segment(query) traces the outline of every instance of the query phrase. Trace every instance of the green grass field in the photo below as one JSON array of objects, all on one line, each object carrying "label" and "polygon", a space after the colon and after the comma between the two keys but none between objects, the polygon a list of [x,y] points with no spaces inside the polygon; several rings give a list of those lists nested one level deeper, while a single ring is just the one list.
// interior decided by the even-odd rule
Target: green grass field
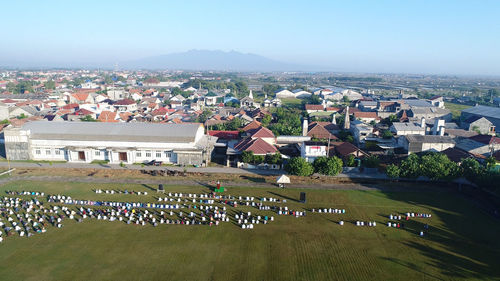
[{"label": "green grass field", "polygon": [[[296,203],[301,189],[229,188],[226,194],[285,198],[289,207],[295,209],[325,207],[346,208],[346,215],[309,213],[306,217],[298,218],[275,215],[275,222],[267,225],[258,225],[252,230],[243,230],[231,222],[217,227],[173,225],[143,226],[128,225],[122,222],[87,220],[81,223],[66,221],[62,229],[49,228],[47,233],[35,235],[29,238],[16,236],[8,237],[0,246],[0,275],[3,280],[270,280],[410,280],[457,279],[498,280],[500,276],[498,261],[500,255],[499,222],[481,212],[468,201],[450,191],[389,192],[350,190],[307,190],[307,204]],[[43,191],[49,194],[62,193],[77,199],[92,199],[155,202],[156,193],[142,185],[126,185],[129,190],[149,191],[149,196],[95,194],[92,189],[126,188],[122,185],[102,184],[27,182],[10,183],[0,187],[0,195],[5,195],[4,190],[20,190]],[[432,213],[432,219],[411,219],[404,230],[385,227],[388,214],[406,211]],[[167,192],[208,192],[206,187],[168,187]],[[378,227],[355,227],[354,220],[377,221]],[[429,234],[423,238],[416,235],[427,221],[430,226]],[[236,208],[270,216],[272,213],[244,207]],[[336,223],[341,219],[347,222],[343,227]]]},{"label": "green grass field", "polygon": [[461,111],[465,109],[472,107],[468,105],[445,102],[445,108],[451,111],[453,120],[459,120],[461,115]]}]

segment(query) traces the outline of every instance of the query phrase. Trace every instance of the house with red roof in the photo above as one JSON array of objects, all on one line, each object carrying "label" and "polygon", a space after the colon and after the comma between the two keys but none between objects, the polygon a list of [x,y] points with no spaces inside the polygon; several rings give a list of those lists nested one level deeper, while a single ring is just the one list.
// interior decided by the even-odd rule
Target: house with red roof
[{"label": "house with red roof", "polygon": [[256,129],[262,126],[262,124],[258,121],[255,120],[251,122],[244,127],[243,127],[242,131],[247,132],[247,131]]},{"label": "house with red roof", "polygon": [[254,139],[250,138],[246,138],[238,142],[234,147],[234,149],[240,153],[244,151],[248,151],[253,152],[254,155],[262,155],[273,154],[279,151],[278,150],[274,145],[272,145],[260,138],[256,138]]},{"label": "house with red roof", "polygon": [[86,103],[93,103],[95,102],[92,96],[87,92],[76,92],[78,93],[74,93],[69,96],[69,103],[83,104]]},{"label": "house with red roof", "polygon": [[108,111],[102,111],[97,120],[101,122],[118,122],[117,118],[117,114],[116,112]]},{"label": "house with red roof", "polygon": [[365,123],[369,123],[373,121],[375,122],[379,122],[380,120],[380,119],[377,114],[377,112],[367,112],[359,111],[353,113],[355,119],[359,120]]},{"label": "house with red roof", "polygon": [[260,138],[261,139],[274,146],[276,143],[276,138],[273,132],[267,128],[261,126],[261,127],[251,130],[247,131],[246,133],[249,138],[254,139]]},{"label": "house with red roof", "polygon": [[130,99],[121,99],[123,100],[119,100],[115,103],[113,105],[116,109],[117,111],[124,112],[132,112],[137,110],[137,104],[134,100]]},{"label": "house with red roof", "polygon": [[325,107],[323,105],[319,104],[320,105],[314,104],[306,104],[305,107],[305,111],[306,109],[307,113],[320,112],[325,110]]}]

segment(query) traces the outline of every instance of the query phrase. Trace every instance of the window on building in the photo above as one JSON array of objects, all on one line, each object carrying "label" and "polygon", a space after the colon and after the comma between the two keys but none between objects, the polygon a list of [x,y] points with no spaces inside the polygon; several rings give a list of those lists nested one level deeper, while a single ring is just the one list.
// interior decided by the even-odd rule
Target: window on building
[{"label": "window on building", "polygon": [[51,150],[49,149],[48,148],[45,152],[46,155],[51,155]]},{"label": "window on building", "polygon": [[41,154],[41,150],[40,149],[36,149],[38,150],[35,150],[35,154],[40,155]]},{"label": "window on building", "polygon": [[61,153],[61,149],[56,149],[55,151],[55,155],[60,155]]},{"label": "window on building", "polygon": [[160,151],[156,151],[155,155],[156,153],[156,158],[161,158],[162,156]]},{"label": "window on building", "polygon": [[149,158],[150,158],[152,154],[151,151],[146,151],[146,157]]},{"label": "window on building", "polygon": [[136,157],[142,157],[142,153],[140,152],[136,152]]},{"label": "window on building", "polygon": [[95,151],[95,156],[100,156],[101,154],[102,153],[98,150]]},{"label": "window on building", "polygon": [[171,152],[166,151],[165,153],[165,157],[168,158],[172,157],[171,156]]}]

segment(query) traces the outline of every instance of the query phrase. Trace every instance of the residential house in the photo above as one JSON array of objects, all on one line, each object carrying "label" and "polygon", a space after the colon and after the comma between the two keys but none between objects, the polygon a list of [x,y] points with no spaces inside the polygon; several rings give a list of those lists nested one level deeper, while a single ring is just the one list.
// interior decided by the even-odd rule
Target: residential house
[{"label": "residential house", "polygon": [[121,99],[123,100],[119,100],[115,103],[113,105],[116,109],[117,111],[121,111],[132,112],[137,110],[137,104],[134,100],[128,99]]},{"label": "residential house", "polygon": [[495,134],[495,127],[491,121],[484,117],[476,115],[474,115],[461,122],[463,123],[462,124],[462,128],[463,128],[469,131],[475,131],[480,133],[481,134]]},{"label": "residential house", "polygon": [[449,148],[455,147],[455,142],[450,136],[430,135],[407,135],[399,138],[398,140],[400,144],[408,153],[408,154],[421,152],[426,151],[435,151],[439,152]]}]

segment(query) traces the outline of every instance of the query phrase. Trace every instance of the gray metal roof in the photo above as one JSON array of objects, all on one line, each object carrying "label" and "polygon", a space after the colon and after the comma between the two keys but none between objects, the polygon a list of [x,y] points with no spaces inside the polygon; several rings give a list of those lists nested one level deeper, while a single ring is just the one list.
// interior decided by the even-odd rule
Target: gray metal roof
[{"label": "gray metal roof", "polygon": [[430,135],[407,135],[405,136],[409,143],[410,142],[414,142],[431,143],[455,143],[452,138],[448,136]]},{"label": "gray metal roof", "polygon": [[394,122],[393,125],[395,130],[400,131],[425,131],[425,129],[420,126],[415,125],[414,123],[400,122]]},{"label": "gray metal roof", "polygon": [[61,122],[36,121],[23,124],[22,130],[30,130],[30,139],[63,140],[96,141],[113,141],[164,142],[180,143],[185,142],[194,142],[197,134],[198,130],[202,125],[198,123],[171,124],[145,123],[121,123],[87,122]]},{"label": "gray metal roof", "polygon": [[464,112],[481,116],[493,118],[500,119],[500,107],[494,107],[479,105],[477,105],[477,106],[465,109],[462,111]]}]

